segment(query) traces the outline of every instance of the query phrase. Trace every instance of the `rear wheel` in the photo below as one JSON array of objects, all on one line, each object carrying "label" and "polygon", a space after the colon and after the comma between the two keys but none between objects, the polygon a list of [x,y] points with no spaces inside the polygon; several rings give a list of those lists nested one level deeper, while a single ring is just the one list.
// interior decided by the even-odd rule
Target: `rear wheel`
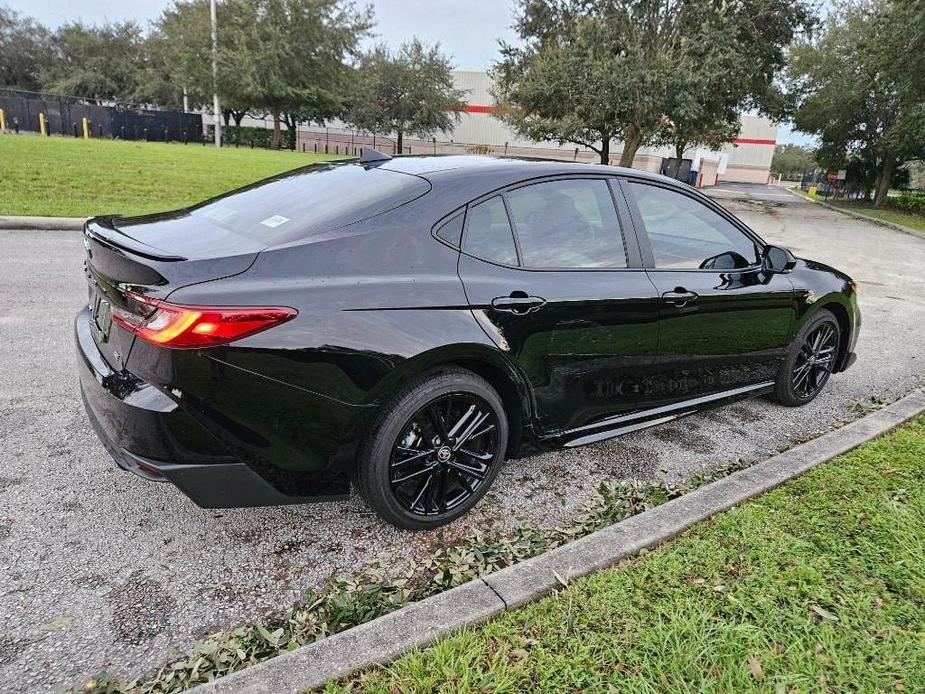
[{"label": "rear wheel", "polygon": [[406,385],[385,407],[374,425],[361,455],[355,477],[357,489],[370,506],[385,520],[398,527],[409,529],[428,529],[448,523],[467,512],[482,498],[498,473],[507,444],[508,426],[500,396],[484,379],[469,371],[453,368],[428,375]]},{"label": "rear wheel", "polygon": [[800,406],[812,401],[822,390],[834,369],[840,346],[841,332],[836,318],[830,311],[823,309],[813,316],[801,329],[793,343],[775,384],[774,399],[786,406]]}]

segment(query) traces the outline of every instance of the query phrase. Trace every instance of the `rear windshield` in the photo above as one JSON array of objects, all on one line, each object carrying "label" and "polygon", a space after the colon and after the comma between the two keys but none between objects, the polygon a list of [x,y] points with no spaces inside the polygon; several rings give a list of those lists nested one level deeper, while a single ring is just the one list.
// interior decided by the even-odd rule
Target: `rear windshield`
[{"label": "rear windshield", "polygon": [[421,178],[398,172],[375,168],[367,168],[355,163],[325,163],[304,168],[267,180],[208,201],[189,210],[193,216],[200,217],[236,233],[272,245],[299,239],[307,234],[339,227],[380,214],[421,196],[430,190],[430,184]]}]

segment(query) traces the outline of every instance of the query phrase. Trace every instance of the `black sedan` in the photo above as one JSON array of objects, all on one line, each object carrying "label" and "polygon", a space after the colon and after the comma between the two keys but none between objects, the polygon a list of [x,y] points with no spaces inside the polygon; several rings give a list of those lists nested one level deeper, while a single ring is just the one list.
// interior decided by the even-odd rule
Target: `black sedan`
[{"label": "black sedan", "polygon": [[766,394],[788,406],[804,405],[819,395],[830,376],[851,366],[860,320],[854,282],[842,272],[765,243],[738,219],[697,191],[666,178],[635,170],[558,162],[467,156],[391,158],[370,150],[359,160],[318,164],[269,179],[183,210],[158,215],[94,218],[84,227],[89,303],[76,317],[81,389],[90,421],[119,466],[152,480],[169,480],[202,507],[222,507],[295,503],[346,497],[352,484],[383,519],[403,528],[425,529],[449,522],[467,511],[487,492],[504,459],[556,447],[593,443],[735,399]]}]

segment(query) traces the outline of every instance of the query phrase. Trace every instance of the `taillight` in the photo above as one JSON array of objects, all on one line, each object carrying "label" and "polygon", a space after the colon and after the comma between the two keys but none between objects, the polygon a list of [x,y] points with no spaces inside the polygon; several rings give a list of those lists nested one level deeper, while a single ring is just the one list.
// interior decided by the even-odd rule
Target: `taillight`
[{"label": "taillight", "polygon": [[166,347],[175,348],[201,348],[219,345],[243,338],[290,320],[297,315],[297,310],[287,307],[226,307],[178,305],[129,293],[127,297],[129,309],[113,308],[112,316],[114,321],[144,340]]}]

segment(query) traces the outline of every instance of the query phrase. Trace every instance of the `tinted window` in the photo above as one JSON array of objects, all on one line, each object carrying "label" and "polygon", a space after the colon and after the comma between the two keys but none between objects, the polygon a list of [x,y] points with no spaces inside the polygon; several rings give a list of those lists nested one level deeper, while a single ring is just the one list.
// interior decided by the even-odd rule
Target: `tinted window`
[{"label": "tinted window", "polygon": [[466,252],[483,259],[498,263],[513,265],[518,265],[517,254],[511,229],[504,203],[500,196],[496,196],[469,209],[467,216],[465,244]]},{"label": "tinted window", "polygon": [[505,193],[522,255],[522,264],[527,267],[546,268],[610,268],[627,266],[624,244],[616,212],[607,182],[599,179],[571,179],[534,184]]},{"label": "tinted window", "polygon": [[227,194],[190,209],[189,214],[238,234],[273,244],[297,239],[309,233],[343,226],[387,211],[427,193],[431,186],[419,177],[377,168],[367,169],[357,164],[319,164],[282,175]]},{"label": "tinted window", "polygon": [[705,269],[734,269],[755,265],[758,261],[758,250],[750,238],[725,219],[701,203],[683,194],[660,187],[632,182],[629,187],[635,200],[652,247],[656,268]]},{"label": "tinted window", "polygon": [[461,213],[451,219],[441,224],[435,232],[438,237],[456,247],[460,247],[463,228],[464,215]]}]

